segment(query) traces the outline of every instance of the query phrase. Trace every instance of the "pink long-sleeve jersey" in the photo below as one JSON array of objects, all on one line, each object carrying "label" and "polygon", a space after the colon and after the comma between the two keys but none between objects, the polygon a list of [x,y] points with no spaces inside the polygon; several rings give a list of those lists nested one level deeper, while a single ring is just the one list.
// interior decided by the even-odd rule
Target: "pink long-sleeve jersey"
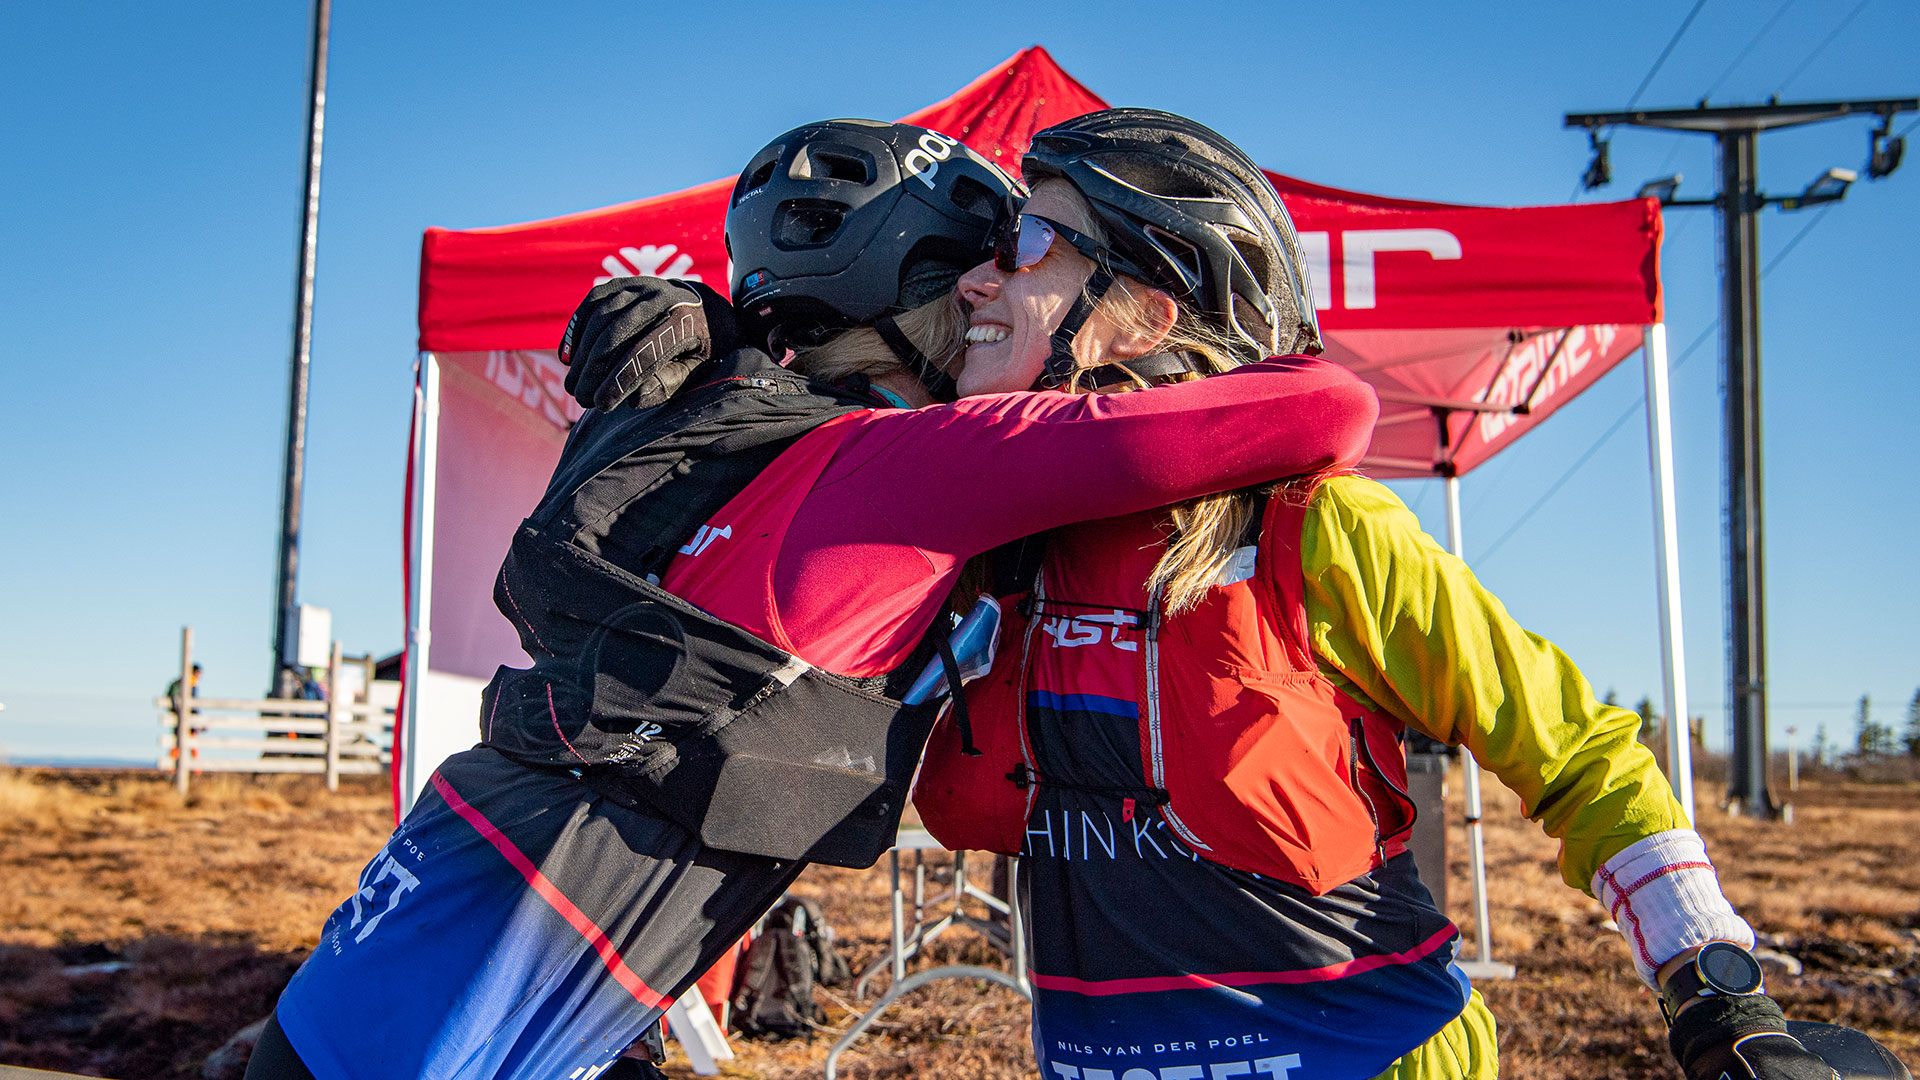
[{"label": "pink long-sleeve jersey", "polygon": [[1203,380],[1110,396],[1045,392],[988,395],[915,410],[874,410],[841,416],[804,436],[713,517],[670,564],[664,588],[828,671],[859,677],[886,673],[903,662],[928,628],[967,559],[1007,541],[1069,523],[1119,516],[1213,492],[1354,464],[1369,442],[1378,407],[1371,389],[1336,363],[1296,355],[1249,365]]}]

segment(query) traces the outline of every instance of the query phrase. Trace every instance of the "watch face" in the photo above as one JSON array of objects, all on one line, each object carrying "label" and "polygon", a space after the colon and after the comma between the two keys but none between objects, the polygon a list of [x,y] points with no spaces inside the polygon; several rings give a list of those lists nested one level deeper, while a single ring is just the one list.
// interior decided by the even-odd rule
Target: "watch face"
[{"label": "watch face", "polygon": [[1716,991],[1723,994],[1746,994],[1754,992],[1761,985],[1762,973],[1758,963],[1750,954],[1736,946],[1723,943],[1713,943],[1702,950],[1697,959],[1698,968],[1705,982]]}]

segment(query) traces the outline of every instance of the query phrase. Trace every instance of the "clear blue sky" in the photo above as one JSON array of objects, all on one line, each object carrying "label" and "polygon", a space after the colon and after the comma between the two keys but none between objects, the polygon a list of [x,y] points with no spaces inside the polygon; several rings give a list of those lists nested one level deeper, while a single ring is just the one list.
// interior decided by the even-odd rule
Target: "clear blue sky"
[{"label": "clear blue sky", "polygon": [[[1694,4],[1376,3],[851,5],[694,5],[339,2],[335,2],[319,252],[301,598],[330,607],[346,649],[387,653],[401,644],[400,528],[421,230],[514,223],[662,192],[731,173],[772,134],[825,115],[897,116],[940,98],[1025,45],[1043,43],[1070,72],[1113,103],[1166,107],[1212,123],[1270,167],[1319,182],[1413,198],[1510,205],[1568,201],[1588,157],[1584,136],[1561,129],[1563,112],[1624,107]],[[196,626],[210,693],[254,696],[267,678],[305,116],[307,3],[0,5],[0,645],[0,745],[15,755],[149,755],[155,694],[172,676],[181,624]],[[1767,558],[1774,725],[1844,737],[1861,693],[1894,720],[1920,686],[1917,353],[1905,331],[1920,280],[1920,160],[1829,211],[1764,215],[1763,260],[1781,259],[1764,282]],[[1636,359],[1463,483],[1467,555],[1520,620],[1566,647],[1602,691],[1660,695],[1644,426],[1637,413],[1517,529],[1547,491],[1640,396]],[[1638,101],[1649,106],[1920,94],[1920,7],[1904,0],[1708,1]],[[1689,692],[1718,743],[1725,699],[1715,229],[1707,211],[1673,211],[1664,257],[1672,338]],[[1868,123],[1852,119],[1762,138],[1762,186],[1791,193],[1829,165],[1861,166]],[[1685,173],[1684,194],[1709,195],[1714,168],[1707,138],[1621,130],[1613,141],[1616,199],[1657,174]],[[1436,534],[1443,502],[1433,482],[1400,486]]]}]

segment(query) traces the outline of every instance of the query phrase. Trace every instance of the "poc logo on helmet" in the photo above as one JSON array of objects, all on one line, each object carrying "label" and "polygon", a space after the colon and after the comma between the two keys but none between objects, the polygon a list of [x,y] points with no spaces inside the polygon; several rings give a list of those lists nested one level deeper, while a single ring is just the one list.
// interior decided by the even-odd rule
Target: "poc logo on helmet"
[{"label": "poc logo on helmet", "polygon": [[949,158],[959,141],[932,131],[928,131],[918,138],[918,147],[907,154],[903,161],[903,167],[930,190],[936,188],[933,179],[938,173],[940,164]]}]

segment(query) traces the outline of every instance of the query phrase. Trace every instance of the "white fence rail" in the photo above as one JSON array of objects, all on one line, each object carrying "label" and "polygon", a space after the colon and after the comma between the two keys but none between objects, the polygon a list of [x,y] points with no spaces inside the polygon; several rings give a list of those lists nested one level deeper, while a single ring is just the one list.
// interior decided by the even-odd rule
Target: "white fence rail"
[{"label": "white fence rail", "polygon": [[303,773],[324,775],[328,789],[336,791],[341,774],[379,774],[390,766],[394,711],[390,706],[348,699],[352,696],[342,676],[342,653],[337,641],[332,647],[326,682],[327,700],[203,698],[192,696],[192,627],[182,630],[181,675],[172,695],[157,697],[154,704],[161,709],[157,766],[175,771],[177,789],[185,795],[193,772]]}]

